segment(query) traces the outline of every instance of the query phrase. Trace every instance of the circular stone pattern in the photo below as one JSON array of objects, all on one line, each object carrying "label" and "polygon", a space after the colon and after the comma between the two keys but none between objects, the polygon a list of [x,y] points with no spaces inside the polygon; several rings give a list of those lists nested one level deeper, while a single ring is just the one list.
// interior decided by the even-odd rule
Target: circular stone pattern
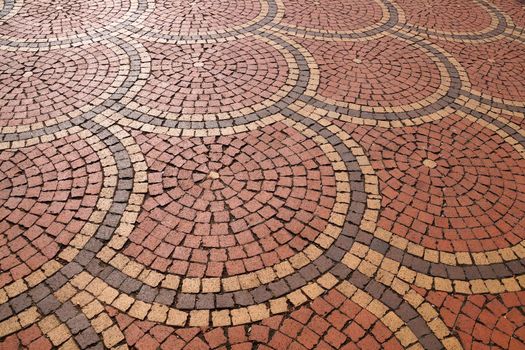
[{"label": "circular stone pattern", "polygon": [[78,136],[74,135],[51,142],[14,150],[5,150],[0,152],[0,271],[0,287],[26,276],[57,255],[81,230],[95,208],[102,187],[103,177],[102,168],[97,155],[87,142]]},{"label": "circular stone pattern", "polygon": [[152,13],[144,22],[144,27],[150,28],[154,31],[174,35],[198,35],[213,34],[228,31],[237,27],[241,27],[256,19],[262,11],[261,3],[256,0],[226,0],[222,1],[190,0],[175,1],[167,0],[155,1],[155,7]]},{"label": "circular stone pattern", "polygon": [[7,21],[0,23],[0,36],[11,39],[35,40],[42,41],[69,38],[96,31],[108,26],[118,24],[126,13],[130,11],[131,4],[130,0],[92,0],[88,1],[80,0],[41,0],[37,1],[25,1],[18,13]]},{"label": "circular stone pattern", "polygon": [[410,128],[392,129],[382,135],[370,149],[371,165],[376,169],[383,197],[382,212],[378,222],[379,227],[428,248],[451,252],[481,252],[516,245],[525,238],[525,178],[522,171],[525,161],[517,150],[507,143],[496,133],[480,125],[455,116],[451,116],[438,122]]},{"label": "circular stone pattern", "polygon": [[334,170],[328,158],[313,140],[308,139],[291,127],[278,123],[263,129],[226,137],[181,139],[155,135],[135,136],[146,155],[149,168],[149,195],[146,199],[135,229],[129,236],[130,243],[124,249],[124,253],[135,258],[139,262],[158,270],[193,277],[237,275],[271,266],[294,255],[316,239],[326,227],[335,202],[336,192]]},{"label": "circular stone pattern", "polygon": [[326,42],[306,40],[302,41],[303,45],[312,53],[319,67],[320,75],[320,81],[318,92],[321,96],[333,101],[373,107],[395,107],[422,101],[434,94],[438,91],[441,83],[440,70],[428,53],[408,42],[395,38],[382,38],[384,39],[353,42]]},{"label": "circular stone pattern", "polygon": [[525,80],[517,77],[525,77],[525,45],[517,41],[505,39],[501,39],[487,43],[456,43],[452,44],[442,41],[438,43],[452,54],[466,71],[473,90],[477,93],[511,101],[518,101],[521,105],[525,99]]},{"label": "circular stone pattern", "polygon": [[224,43],[178,45],[172,44],[144,43],[152,59],[152,71],[150,77],[135,99],[138,104],[156,110],[168,119],[177,119],[180,115],[205,114],[227,113],[265,102],[285,86],[288,76],[288,62],[280,52],[269,44],[255,38],[245,38]]},{"label": "circular stone pattern", "polygon": [[420,27],[421,31],[427,30],[431,32],[462,33],[474,33],[481,32],[490,27],[492,20],[490,13],[476,1],[472,0],[446,0],[437,2],[430,0],[395,0],[395,4],[400,7],[408,23]]},{"label": "circular stone pattern", "polygon": [[99,100],[100,95],[110,88],[119,74],[119,58],[115,52],[101,44],[93,44],[86,48],[72,48],[50,51],[27,52],[21,51],[0,51],[0,127],[27,125],[63,117],[89,105],[104,102]]},{"label": "circular stone pattern", "polygon": [[304,0],[283,0],[285,12],[281,23],[293,27],[342,32],[359,30],[371,27],[378,24],[384,19],[382,7],[376,1],[367,1],[359,0],[355,1],[323,0],[316,1]]}]

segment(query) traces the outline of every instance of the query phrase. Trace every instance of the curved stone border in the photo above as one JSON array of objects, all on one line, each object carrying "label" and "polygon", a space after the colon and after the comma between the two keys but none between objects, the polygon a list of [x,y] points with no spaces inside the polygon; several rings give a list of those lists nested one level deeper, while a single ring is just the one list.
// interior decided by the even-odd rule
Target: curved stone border
[{"label": "curved stone border", "polygon": [[[4,337],[22,330],[32,325],[36,324],[41,333],[49,339],[51,345],[65,349],[70,348],[78,348],[78,340],[83,340],[83,335],[79,334],[77,342],[73,338],[72,330],[77,328],[73,325],[68,325],[61,320],[54,314],[43,316],[35,306],[34,306],[4,321],[0,322],[0,337]],[[79,314],[77,310],[67,309],[78,318],[77,322],[82,323],[86,322]],[[87,328],[85,332],[90,332]]]},{"label": "curved stone border", "polygon": [[[116,161],[113,156],[103,144],[99,138],[88,130],[84,130],[79,127],[74,127],[69,129],[39,140],[41,142],[50,142],[71,135],[78,135],[81,139],[86,140],[97,154],[102,167],[103,176],[103,186],[100,192],[96,205],[96,209],[90,216],[80,231],[56,257],[50,260],[27,276],[1,288],[0,289],[0,300],[6,300],[17,296],[32,287],[40,283],[52,275],[63,267],[61,260],[72,261],[76,256],[84,247],[97,230],[103,219],[107,214],[112,205],[116,189],[117,170],[116,165]],[[31,146],[24,143],[18,146],[8,148],[13,149]],[[7,149],[2,147],[0,144],[0,149]]]},{"label": "curved stone border", "polygon": [[42,310],[52,311],[57,309],[63,304],[52,295],[67,283],[69,279],[85,269],[90,272],[100,268],[93,257],[98,252],[114,233],[127,230],[131,226],[127,223],[132,221],[137,214],[147,188],[145,166],[140,161],[140,150],[131,137],[121,127],[108,125],[104,127],[89,120],[83,123],[81,127],[97,137],[104,144],[103,149],[114,157],[116,163],[113,199],[103,219],[96,230],[79,251],[67,256],[61,256],[66,261],[71,261],[56,271],[52,271],[43,281],[29,287],[24,284],[19,290],[13,289],[11,295],[0,293],[0,315],[5,318],[20,312],[31,306],[31,299]]},{"label": "curved stone border", "polygon": [[0,23],[12,17],[18,12],[21,7],[23,3],[23,0],[18,1],[12,0],[3,0],[3,6],[0,10]]},{"label": "curved stone border", "polygon": [[[177,327],[220,327],[253,323],[271,316],[288,312],[320,296],[334,288],[361,307],[366,308],[387,325],[405,347],[418,342],[424,349],[451,349],[461,347],[458,341],[449,331],[435,310],[407,285],[397,285],[391,290],[358,272],[352,273],[342,265],[338,265],[339,271],[344,277],[340,283],[332,273],[327,273],[302,288],[285,296],[270,300],[269,305],[261,304],[229,310],[195,310],[188,312],[153,302],[144,302],[115,289],[100,279],[83,271],[63,287],[73,291],[80,290],[72,299],[79,298],[89,300],[96,299],[91,303],[104,303],[128,314],[135,319],[152,321]],[[401,309],[406,312],[397,313]]]},{"label": "curved stone border", "polygon": [[474,101],[481,101],[482,103],[502,108],[503,109],[508,109],[521,112],[525,111],[525,102],[511,100],[494,97],[487,93],[476,91],[471,89],[467,89],[467,91],[462,91],[462,95],[468,99]]},{"label": "curved stone border", "polygon": [[117,325],[110,317],[101,304],[87,293],[77,291],[69,282],[51,295],[62,305],[54,312],[62,322],[66,322],[75,333],[75,340],[83,348],[90,346],[98,345],[110,349],[119,347],[118,345],[124,340],[124,336]]},{"label": "curved stone border", "polygon": [[525,289],[525,277],[522,273],[519,277],[509,277],[503,278],[499,276],[492,278],[484,278],[479,276],[466,280],[450,278],[446,276],[442,277],[433,273],[424,273],[418,272],[413,267],[406,267],[398,262],[396,258],[389,258],[388,254],[384,255],[376,251],[372,247],[365,244],[356,243],[349,252],[344,255],[343,263],[351,269],[359,271],[369,277],[373,277],[380,282],[389,285],[397,281],[402,281],[406,284],[429,290],[434,290],[462,294],[482,294],[489,293],[493,294],[505,292],[513,292]]},{"label": "curved stone border", "polygon": [[20,142],[34,142],[40,139],[45,139],[50,135],[66,130],[79,125],[91,119],[108,108],[112,106],[126,94],[131,98],[133,95],[133,87],[139,79],[144,78],[144,73],[139,75],[138,70],[141,65],[138,53],[135,49],[133,45],[117,37],[114,37],[106,42],[118,52],[123,65],[127,67],[125,74],[120,74],[111,88],[107,90],[103,98],[99,97],[93,105],[86,105],[83,111],[78,110],[68,116],[65,116],[44,122],[15,127],[4,127],[0,128],[0,144],[4,143],[8,143],[17,145]]},{"label": "curved stone border", "polygon": [[[525,105],[523,106],[508,104],[501,100],[496,100],[491,97],[484,97],[473,93],[469,91],[462,91],[458,102],[461,106],[455,106],[455,108],[464,108],[468,109],[477,110],[479,105],[489,106],[492,108],[497,108],[503,110],[507,110],[513,113],[518,113],[525,114]],[[485,111],[485,108],[482,109]]]},{"label": "curved stone border", "polygon": [[[36,294],[19,297],[15,309],[16,314],[0,322],[0,337],[2,338],[36,324],[39,329],[49,340],[54,347],[65,349],[72,348],[77,350],[78,346],[84,348],[93,345],[101,345],[102,342],[97,334],[106,331],[102,334],[104,343],[108,348],[124,338],[115,333],[116,329],[107,327],[102,329],[95,320],[89,322],[88,317],[92,308],[78,309],[79,303],[73,303],[68,299],[74,295],[67,294],[68,289],[64,287],[55,293],[46,297]],[[38,305],[31,306],[32,302]]]},{"label": "curved stone border", "polygon": [[522,145],[524,145],[525,130],[522,126],[515,123],[500,116],[502,114],[508,114],[523,119],[525,122],[525,108],[523,109],[510,106],[506,106],[501,104],[487,104],[486,101],[477,99],[469,99],[465,97],[466,104],[460,109],[463,113],[475,116],[475,119],[492,124],[488,127],[500,129]]}]

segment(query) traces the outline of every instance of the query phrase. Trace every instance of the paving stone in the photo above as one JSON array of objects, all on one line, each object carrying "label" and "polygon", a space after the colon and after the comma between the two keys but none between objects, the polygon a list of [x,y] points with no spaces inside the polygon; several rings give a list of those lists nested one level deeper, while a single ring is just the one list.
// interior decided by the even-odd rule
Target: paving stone
[{"label": "paving stone", "polygon": [[0,348],[179,348],[276,349],[525,348],[523,308],[525,213],[525,136],[525,83],[520,78],[525,70],[525,9],[519,1],[450,1],[430,4],[426,1],[244,0],[174,2],[161,0],[19,2],[7,0],[0,7],[0,263]]}]

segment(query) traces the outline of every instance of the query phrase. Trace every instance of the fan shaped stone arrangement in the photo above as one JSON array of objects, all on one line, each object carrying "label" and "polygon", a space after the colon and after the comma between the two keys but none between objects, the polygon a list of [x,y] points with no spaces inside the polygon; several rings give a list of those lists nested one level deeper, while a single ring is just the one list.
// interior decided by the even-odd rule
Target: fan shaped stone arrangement
[{"label": "fan shaped stone arrangement", "polygon": [[0,349],[283,349],[524,349],[525,343],[525,6],[522,0],[314,0],[182,0],[96,0],[90,1],[0,0]]}]

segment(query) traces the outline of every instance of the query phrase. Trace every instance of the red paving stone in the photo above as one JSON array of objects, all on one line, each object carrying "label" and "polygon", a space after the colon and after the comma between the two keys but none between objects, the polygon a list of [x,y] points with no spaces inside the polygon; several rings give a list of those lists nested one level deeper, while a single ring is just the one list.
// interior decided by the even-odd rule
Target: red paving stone
[{"label": "red paving stone", "polygon": [[520,0],[441,1],[359,0],[97,1],[0,0],[0,349],[292,349],[525,349],[525,88],[525,4]]}]

